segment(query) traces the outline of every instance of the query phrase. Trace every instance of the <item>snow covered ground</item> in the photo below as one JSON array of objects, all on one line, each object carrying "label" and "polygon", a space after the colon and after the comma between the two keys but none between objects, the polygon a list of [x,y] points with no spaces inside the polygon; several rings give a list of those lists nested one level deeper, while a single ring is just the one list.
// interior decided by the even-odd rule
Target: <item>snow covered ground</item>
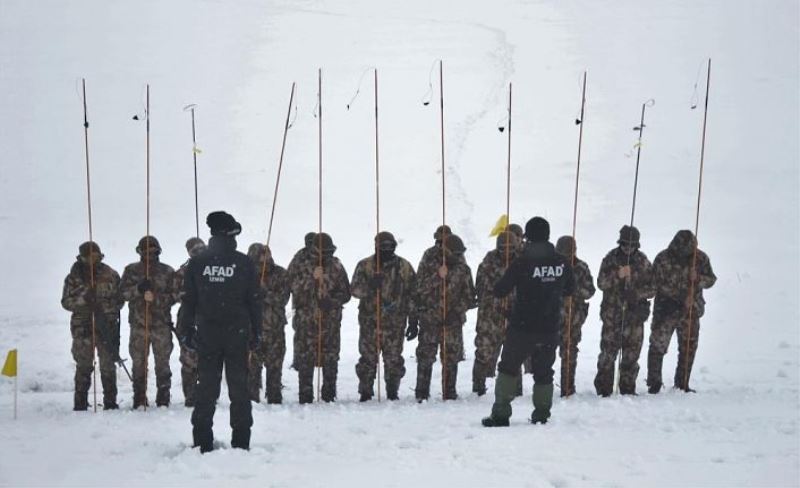
[{"label": "snow covered ground", "polygon": [[[0,2],[0,144],[3,152],[0,176],[0,351],[20,349],[20,417],[11,421],[12,381],[0,377],[0,486],[182,486],[186,485],[353,486],[796,486],[800,484],[800,100],[800,9],[794,0],[570,1],[457,2],[333,0],[79,2],[6,0]],[[600,399],[591,394],[599,341],[599,295],[592,300],[579,360],[576,398],[555,403],[553,422],[541,428],[526,425],[531,396],[516,401],[512,429],[485,430],[478,425],[492,401],[469,394],[474,313],[466,325],[467,361],[461,364],[458,402],[415,404],[410,389],[415,380],[414,345],[409,345],[401,402],[358,404],[354,368],[357,357],[356,303],[346,307],[337,404],[297,406],[296,375],[285,370],[285,406],[256,405],[252,451],[221,449],[205,457],[190,449],[189,411],[180,406],[180,375],[173,375],[174,408],[76,414],[71,411],[73,363],[69,351],[68,315],[58,306],[62,281],[86,232],[80,77],[87,78],[95,235],[111,265],[119,270],[135,259],[134,246],[145,230],[145,125],[130,118],[143,112],[145,82],[151,84],[152,148],[152,232],[162,241],[164,261],[177,266],[185,259],[183,241],[194,232],[190,121],[182,106],[197,102],[201,213],[225,208],[244,224],[241,246],[264,239],[290,85],[298,82],[298,116],[289,135],[272,245],[277,261],[285,264],[316,223],[316,73],[324,69],[325,227],[333,236],[348,272],[368,253],[374,233],[372,91],[367,81],[350,110],[346,109],[366,68],[377,67],[380,79],[382,223],[400,239],[398,253],[416,263],[440,219],[438,111],[422,105],[434,59],[444,60],[448,221],[465,239],[473,271],[493,241],[485,236],[505,205],[505,136],[495,129],[505,113],[508,82],[514,82],[512,220],[522,223],[536,213],[550,218],[554,237],[570,232],[581,74],[589,69],[578,229],[579,254],[595,272],[630,213],[634,134],[642,101],[657,100],[647,114],[636,219],[651,260],[680,228],[693,227],[702,111],[690,110],[695,84],[702,103],[706,57],[713,65],[700,240],[720,280],[709,292],[693,382],[699,393]],[[227,400],[222,398],[216,419],[218,440],[228,445]],[[122,407],[130,406],[130,383],[119,379]],[[676,361],[674,342],[664,368],[668,379]]]}]

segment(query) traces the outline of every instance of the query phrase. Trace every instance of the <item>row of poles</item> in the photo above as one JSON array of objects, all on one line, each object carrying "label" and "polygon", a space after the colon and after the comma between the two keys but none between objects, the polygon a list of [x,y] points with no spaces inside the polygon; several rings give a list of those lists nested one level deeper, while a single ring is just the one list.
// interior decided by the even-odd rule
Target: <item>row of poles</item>
[{"label": "row of poles", "polygon": [[[318,69],[317,116],[318,127],[318,267],[323,268],[323,244],[321,236],[323,229],[323,137],[322,70]],[[447,225],[446,201],[446,159],[445,154],[443,61],[438,59],[439,75],[439,106],[441,181],[441,210],[442,226]],[[576,120],[579,130],[573,204],[572,234],[573,242],[576,237],[580,172],[586,102],[587,72],[583,71],[580,114]],[[375,198],[375,215],[376,235],[381,231],[380,212],[380,170],[378,92],[378,72],[373,67],[374,93]],[[297,83],[292,83],[288,109],[285,121],[267,233],[266,245],[270,244],[288,132],[292,125],[291,116]],[[89,146],[89,128],[85,78],[82,83],[88,227],[89,241],[93,243],[92,207]],[[706,91],[701,144],[699,178],[696,205],[695,236],[698,235],[703,176],[711,66],[711,59],[708,59]],[[510,223],[512,139],[512,83],[509,83],[507,114],[506,218]],[[145,113],[146,141],[146,235],[150,236],[150,88],[149,83],[146,87]],[[651,99],[642,104],[640,122],[634,129],[638,132],[637,150],[630,225],[634,225],[639,170],[646,109],[655,105]],[[191,112],[196,234],[199,238],[199,208],[197,166],[197,147],[194,104],[184,108]],[[377,397],[381,401],[381,379],[380,375],[382,340],[382,315],[381,286],[375,291],[376,315],[376,343],[378,354],[377,380],[378,386]],[[317,359],[316,363],[317,401],[321,398],[323,354],[323,312],[317,306]],[[442,328],[441,355],[443,365],[447,360],[446,318],[447,314],[447,273],[441,273]],[[570,377],[569,373],[571,341],[571,325],[574,305],[571,299],[567,305],[566,345],[567,382]],[[150,303],[145,300],[144,331],[145,352],[149,347]],[[94,412],[97,408],[96,375],[97,356],[94,352],[93,393]],[[686,343],[687,351],[691,335],[693,306],[688,309]],[[149,238],[145,250],[145,278],[150,279]],[[90,287],[95,290],[95,270],[90,248]],[[91,316],[93,351],[96,351],[96,324],[94,311]],[[446,248],[447,234],[442,232],[442,267],[446,267]],[[505,253],[505,269],[510,265],[510,241],[506,238]],[[259,278],[263,286],[267,279],[267,267],[264,259]],[[318,294],[321,298],[326,291],[324,280],[321,275],[318,279]],[[446,395],[447,373],[442,367],[442,397]],[[690,278],[689,289],[690,305],[694,298],[695,280]],[[684,370],[684,386],[688,388],[688,353]],[[380,253],[376,250],[376,274],[381,270]],[[144,357],[144,379],[146,392],[147,370],[147,353]],[[697,244],[692,259],[692,270],[697,267]],[[574,246],[570,257],[573,267],[576,259]],[[575,385],[567,384],[561,387],[568,392]],[[621,329],[625,322],[625,307],[623,307]]]}]

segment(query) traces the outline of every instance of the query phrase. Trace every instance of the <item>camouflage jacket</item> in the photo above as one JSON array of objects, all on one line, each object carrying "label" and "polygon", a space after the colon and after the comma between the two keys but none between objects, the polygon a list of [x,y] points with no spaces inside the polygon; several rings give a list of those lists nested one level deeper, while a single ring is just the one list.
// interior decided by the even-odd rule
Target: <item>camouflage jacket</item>
[{"label": "camouflage jacket", "polygon": [[[416,286],[416,275],[412,266],[408,261],[399,256],[395,256],[390,262],[381,262],[381,269],[383,280],[381,288],[382,316],[390,314],[404,318],[409,315],[413,316],[416,312],[415,300]],[[351,285],[352,295],[360,300],[359,305],[359,312],[372,316],[376,316],[376,291],[370,288],[369,283],[370,278],[374,275],[376,266],[376,259],[373,255],[360,261],[357,265],[353,274]]]},{"label": "camouflage jacket", "polygon": [[[456,265],[448,266],[448,274],[446,280],[446,289],[447,325],[452,327],[461,326],[465,323],[467,310],[477,307],[476,292],[471,270],[467,264],[460,262]],[[442,280],[436,272],[427,276],[417,276],[417,300],[418,316],[428,323],[442,323]]]},{"label": "camouflage jacket", "polygon": [[[150,323],[172,323],[171,314],[171,307],[177,302],[180,291],[174,288],[176,284],[175,271],[170,266],[160,262],[151,262],[149,278],[151,283],[154,300],[150,305]],[[128,302],[129,310],[129,321],[130,325],[144,324],[145,307],[144,294],[140,292],[137,287],[146,278],[144,261],[140,261],[128,265],[124,270],[120,285],[120,292],[123,299]]]},{"label": "camouflage jacket", "polygon": [[[425,250],[418,266],[416,275],[418,280],[424,277],[433,275],[438,277],[437,273],[439,268],[442,264],[442,248],[440,244],[437,244]],[[466,259],[462,256],[460,262],[466,264]]]},{"label": "camouflage jacket", "polygon": [[[692,254],[677,252],[671,244],[669,248],[659,253],[654,260],[653,271],[656,294],[654,304],[654,313],[662,314],[670,314],[685,311],[685,301],[689,293],[690,284],[689,271],[693,258]],[[710,260],[704,252],[697,249],[697,265],[696,269],[697,281],[694,286],[693,314],[697,317],[703,316],[705,301],[703,295],[703,289],[709,288],[715,284],[716,277],[711,267]]]},{"label": "camouflage jacket", "polygon": [[[71,312],[76,316],[87,317],[91,316],[91,310],[84,298],[85,293],[91,288],[91,281],[88,266],[76,261],[64,281],[61,303],[63,308]],[[104,263],[98,263],[94,269],[97,306],[104,314],[117,315],[124,304],[119,291],[120,278],[117,272]]]},{"label": "camouflage jacket", "polygon": [[[309,255],[308,250],[304,247],[297,251],[293,257],[290,261],[287,267],[287,271],[290,283],[290,290],[291,288],[291,277],[297,274],[297,268],[303,260],[304,261]],[[292,307],[293,309],[297,308],[294,295],[292,295]]]},{"label": "camouflage jacket", "polygon": [[591,298],[596,292],[592,275],[590,270],[587,264],[576,256],[574,261],[573,272],[575,279],[575,292],[572,296],[574,301],[573,305],[586,305],[585,302]]},{"label": "camouflage jacket", "polygon": [[326,297],[332,299],[341,307],[350,300],[351,296],[348,275],[345,269],[338,258],[333,257],[323,261],[323,274],[322,295],[320,296],[318,281],[313,276],[314,269],[318,266],[318,259],[309,253],[305,253],[304,255],[292,263],[292,267],[289,271],[289,279],[292,296],[292,305],[294,309],[317,309],[319,298]]},{"label": "camouflage jacket", "polygon": [[263,320],[261,325],[265,328],[269,326],[282,326],[287,323],[286,312],[286,306],[289,300],[291,291],[288,272],[282,267],[273,263],[269,263],[266,269],[264,282],[260,281],[261,271],[260,265],[257,267],[260,289],[263,304],[262,311]]},{"label": "camouflage jacket", "polygon": [[[655,295],[652,276],[652,266],[645,254],[638,250],[634,251],[629,258],[620,248],[615,248],[606,255],[602,262],[597,281],[598,288],[603,291],[603,299],[601,305],[601,313],[606,310],[622,310],[624,305],[634,312],[640,312],[644,319],[649,315],[649,299]],[[619,278],[617,273],[620,268],[626,265],[630,262],[631,272],[630,280],[626,287],[626,279]]]},{"label": "camouflage jacket", "polygon": [[[493,291],[496,284],[504,274],[507,267],[505,250],[494,249],[488,252],[481,263],[478,267],[476,277],[476,290],[478,306],[482,309],[486,308],[495,310],[498,313],[505,315],[504,304],[507,309],[514,303],[514,292],[503,298],[495,298]],[[509,254],[508,264],[510,264],[515,258],[517,253],[513,250]]]}]

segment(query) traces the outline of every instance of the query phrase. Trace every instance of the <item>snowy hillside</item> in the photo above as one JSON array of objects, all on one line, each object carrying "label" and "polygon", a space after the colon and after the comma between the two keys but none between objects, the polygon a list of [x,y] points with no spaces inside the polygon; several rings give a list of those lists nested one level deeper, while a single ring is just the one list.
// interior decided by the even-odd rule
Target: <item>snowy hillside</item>
[{"label": "snowy hillside", "polygon": [[[577,486],[798,486],[800,479],[800,7],[795,0],[554,1],[462,2],[333,0],[75,2],[4,0],[0,3],[0,165],[0,354],[19,348],[20,417],[12,421],[13,381],[0,376],[0,486]],[[137,259],[134,248],[145,231],[145,126],[131,117],[144,111],[144,84],[151,84],[152,232],[165,248],[161,259],[176,267],[185,260],[184,240],[195,232],[190,119],[183,106],[197,103],[201,215],[223,208],[244,224],[239,248],[265,238],[291,82],[298,82],[297,117],[289,133],[271,246],[277,262],[285,265],[317,222],[317,68],[323,68],[324,223],[348,272],[370,252],[375,231],[372,86],[368,77],[348,111],[365,69],[379,69],[382,225],[399,239],[398,253],[416,264],[441,219],[438,103],[425,105],[435,59],[443,59],[448,222],[465,241],[472,271],[495,242],[486,235],[505,208],[506,135],[496,128],[505,116],[508,82],[514,82],[511,220],[521,223],[537,213],[550,219],[554,239],[571,231],[581,73],[589,71],[577,234],[578,252],[595,273],[630,214],[636,132],[642,102],[652,98],[643,145],[636,216],[644,251],[652,260],[679,229],[694,227],[706,60],[713,58],[706,159],[699,239],[720,280],[709,292],[692,384],[700,393],[601,399],[592,393],[599,343],[599,293],[592,301],[578,360],[576,397],[555,403],[551,424],[535,428],[526,424],[531,394],[515,402],[511,429],[484,430],[478,421],[489,412],[493,398],[470,395],[475,313],[464,326],[467,360],[460,365],[458,402],[413,402],[416,342],[405,345],[406,373],[399,403],[357,403],[357,303],[345,307],[337,404],[297,405],[297,375],[284,364],[284,406],[255,405],[252,451],[221,449],[204,458],[191,448],[190,410],[183,408],[177,352],[173,356],[173,408],[131,412],[131,382],[119,377],[122,411],[72,413],[73,373],[67,314],[59,304],[62,282],[87,232],[80,77],[87,80],[95,238],[115,270]],[[216,418],[216,438],[229,445],[228,402],[224,392]],[[677,354],[674,342],[663,367],[669,379]],[[646,341],[638,385],[644,393]],[[123,309],[122,343],[127,344],[128,329]]]}]

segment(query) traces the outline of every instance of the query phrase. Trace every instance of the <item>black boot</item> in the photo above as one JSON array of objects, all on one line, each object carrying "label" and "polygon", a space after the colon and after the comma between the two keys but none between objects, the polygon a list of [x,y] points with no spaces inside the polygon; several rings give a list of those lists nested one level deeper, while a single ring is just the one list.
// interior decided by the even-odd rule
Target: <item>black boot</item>
[{"label": "black boot", "polygon": [[168,387],[159,387],[157,391],[156,402],[157,407],[168,407],[170,403],[170,391]]},{"label": "black boot", "polygon": [[446,368],[446,372],[444,388],[444,394],[443,396],[444,400],[455,400],[458,398],[456,386],[457,380],[458,367],[458,363],[454,363]]},{"label": "black boot", "polygon": [[473,366],[472,377],[473,385],[471,390],[479,396],[483,396],[486,392],[486,377],[485,368],[483,364],[476,360]]},{"label": "black boot", "polygon": [[86,411],[88,408],[88,392],[74,392],[74,404],[73,411]]},{"label": "black boot", "polygon": [[334,363],[326,365],[323,369],[323,382],[321,394],[322,400],[327,403],[334,402],[336,398],[336,387],[338,372],[338,364]]},{"label": "black boot", "polygon": [[240,449],[249,450],[251,432],[249,428],[247,429],[237,429],[233,430],[232,434],[231,447]]},{"label": "black boot", "polygon": [[395,378],[387,378],[386,383],[386,389],[387,399],[391,401],[395,401],[399,399],[399,388],[400,380]]},{"label": "black boot", "polygon": [[280,370],[274,371],[268,368],[266,378],[266,395],[265,395],[268,404],[282,404],[282,386]]},{"label": "black boot", "polygon": [[213,451],[213,434],[211,430],[202,430],[194,427],[193,432],[193,447],[199,447],[201,453],[205,453]]},{"label": "black boot", "polygon": [[660,383],[648,383],[648,393],[651,394],[658,394],[660,391],[663,385]]},{"label": "black boot", "polygon": [[133,409],[136,409],[140,407],[145,407],[149,405],[149,403],[145,392],[143,388],[139,389],[134,387],[133,400]]},{"label": "black boot", "polygon": [[309,368],[305,368],[298,370],[299,393],[298,391],[299,404],[309,404],[313,402],[314,398],[314,389],[313,378],[314,370]]}]

